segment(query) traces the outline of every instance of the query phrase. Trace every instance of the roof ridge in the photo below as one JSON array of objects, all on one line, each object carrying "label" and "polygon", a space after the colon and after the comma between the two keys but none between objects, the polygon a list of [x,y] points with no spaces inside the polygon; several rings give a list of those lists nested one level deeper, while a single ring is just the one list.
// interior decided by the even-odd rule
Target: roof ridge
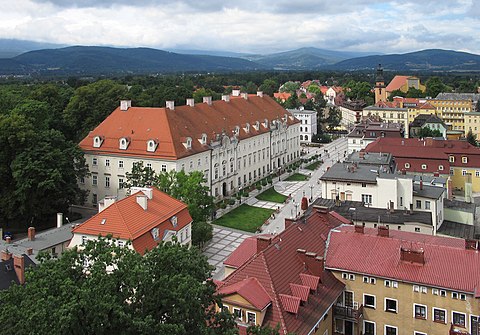
[{"label": "roof ridge", "polygon": [[[111,204],[116,206],[122,221],[122,223],[125,227],[129,234],[132,241],[133,241],[133,235],[128,226],[126,223],[126,221],[123,214],[121,210],[118,206],[118,202],[114,202],[116,203]],[[135,194],[141,192],[140,190],[139,192],[133,193]],[[127,199],[130,197],[127,197],[123,199]]]},{"label": "roof ridge", "polygon": [[178,153],[177,152],[176,146],[173,144],[174,142],[173,138],[172,133],[171,125],[175,123],[170,120],[170,113],[171,112],[174,113],[175,113],[175,110],[172,110],[168,109],[170,112],[169,112],[167,112],[167,109],[165,106],[163,109],[164,114],[165,112],[165,117],[167,121],[167,127],[168,131],[167,136],[170,140],[172,143],[173,150],[175,157],[179,157]]},{"label": "roof ridge", "polygon": [[273,301],[275,301],[275,305],[279,310],[279,318],[281,322],[281,326],[284,331],[285,335],[288,332],[285,320],[283,316],[283,306],[279,301],[277,297],[281,293],[277,293],[273,284],[272,276],[271,275],[269,269],[267,265],[266,259],[262,251],[262,258],[264,265],[265,271],[268,275],[272,292],[273,292],[273,296],[272,303],[273,305]]}]

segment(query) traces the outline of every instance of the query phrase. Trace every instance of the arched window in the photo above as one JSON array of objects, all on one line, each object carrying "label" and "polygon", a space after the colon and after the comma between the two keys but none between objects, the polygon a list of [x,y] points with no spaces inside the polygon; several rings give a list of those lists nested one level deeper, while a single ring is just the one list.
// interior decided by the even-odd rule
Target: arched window
[{"label": "arched window", "polygon": [[308,135],[305,135],[305,140],[308,141]]},{"label": "arched window", "polygon": [[300,135],[300,140],[303,140],[303,135]]}]

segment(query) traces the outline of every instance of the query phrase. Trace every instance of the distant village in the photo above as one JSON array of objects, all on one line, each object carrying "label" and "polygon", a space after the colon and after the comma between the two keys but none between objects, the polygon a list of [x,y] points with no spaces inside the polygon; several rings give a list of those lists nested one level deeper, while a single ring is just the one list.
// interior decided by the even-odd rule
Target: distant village
[{"label": "distant village", "polygon": [[[81,251],[86,242],[113,235],[117,246],[131,248],[142,256],[162,243],[177,243],[191,248],[194,221],[186,203],[151,185],[126,186],[135,163],[141,162],[146,169],[160,173],[184,171],[187,175],[197,171],[203,175],[203,182],[216,206],[208,221],[213,225],[212,238],[201,249],[213,269],[212,278],[221,301],[215,309],[233,314],[240,335],[252,326],[278,328],[278,334],[413,335],[449,334],[480,335],[480,230],[479,226],[480,180],[480,150],[475,144],[480,135],[480,93],[439,93],[436,97],[410,98],[393,95],[413,88],[423,92],[427,89],[416,76],[397,75],[388,83],[384,81],[383,68],[378,66],[373,92],[374,104],[347,98],[344,87],[324,85],[317,80],[298,82],[294,93],[280,90],[270,96],[261,91],[251,95],[236,88],[216,101],[205,95],[200,102],[188,98],[185,104],[167,100],[165,107],[137,107],[126,99],[78,143],[88,166],[88,175],[77,182],[88,194],[86,204],[74,204],[84,215],[83,219],[70,221],[66,213],[57,213],[56,228],[40,231],[31,225],[21,239],[5,234],[1,244],[0,288],[6,290],[12,285],[28,285],[25,272],[39,266],[42,253],[57,258],[73,247]],[[341,115],[340,124],[332,129],[321,129],[318,110],[309,109],[307,102],[323,97],[324,110],[336,108]],[[285,109],[283,105],[295,93],[302,107]],[[320,132],[328,133],[333,141],[322,143],[314,140]],[[247,218],[231,215],[257,210]]]}]

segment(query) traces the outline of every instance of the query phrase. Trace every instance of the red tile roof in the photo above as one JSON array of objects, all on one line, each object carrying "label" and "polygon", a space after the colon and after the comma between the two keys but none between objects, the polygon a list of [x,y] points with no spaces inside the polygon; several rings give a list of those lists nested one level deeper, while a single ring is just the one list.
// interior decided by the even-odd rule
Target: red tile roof
[{"label": "red tile roof", "polygon": [[[79,143],[83,151],[104,154],[114,154],[124,156],[148,157],[174,160],[208,150],[208,146],[200,142],[202,134],[206,134],[208,143],[223,132],[230,135],[236,126],[240,126],[239,139],[247,138],[271,131],[268,124],[266,128],[263,123],[266,118],[269,122],[282,118],[288,113],[288,125],[300,122],[295,119],[271,97],[265,95],[261,97],[254,95],[248,95],[248,100],[241,97],[230,97],[230,101],[213,101],[211,105],[207,103],[198,103],[193,106],[175,106],[174,110],[166,108],[131,107],[124,111],[118,107],[98,126],[86,137]],[[119,150],[119,139],[126,136],[130,141],[127,150]],[[155,152],[147,152],[147,140],[154,140],[158,142],[158,146]],[[93,148],[93,140],[94,136],[103,136],[104,140],[100,148]],[[183,143],[188,136],[192,139],[192,145],[189,150]],[[243,127],[247,122],[251,126],[248,133]],[[253,126],[258,121],[260,126],[257,131]]]},{"label": "red tile roof", "polygon": [[237,247],[223,263],[227,266],[238,268],[242,265],[257,252],[257,236],[269,236],[267,235],[256,235],[247,238]]},{"label": "red tile roof", "polygon": [[[415,138],[400,138],[387,137],[383,138],[378,138],[365,148],[365,152],[387,152],[392,154],[395,158],[398,169],[402,169],[405,163],[410,163],[411,167],[409,170],[417,172],[433,172],[438,171],[438,166],[443,165],[445,173],[449,173],[449,166],[462,167],[480,167],[480,149],[471,145],[468,142],[459,140],[436,140],[429,138],[423,140]],[[467,163],[461,162],[464,156],[468,156]],[[421,169],[421,164],[427,164],[427,170]],[[449,162],[450,155],[456,159],[453,163]]]},{"label": "red tile roof", "polygon": [[298,312],[300,305],[301,299],[297,297],[289,295],[281,294],[279,294],[280,300],[282,304],[283,308],[286,312],[292,313],[296,315]]},{"label": "red tile roof", "polygon": [[[73,234],[78,234],[94,236],[106,236],[110,234],[115,238],[131,240],[134,248],[138,252],[142,254],[147,250],[151,249],[157,245],[162,239],[165,233],[169,231],[179,231],[193,221],[185,204],[177,199],[171,197],[155,188],[152,188],[152,199],[147,199],[147,210],[144,210],[137,202],[136,195],[143,195],[143,192],[138,192],[114,203],[73,230]],[[152,228],[159,228],[159,240],[155,241],[151,233]],[[177,223],[175,228],[170,220],[173,216],[177,216]]]},{"label": "red tile roof", "polygon": [[243,280],[235,283],[231,285],[222,285],[218,292],[219,294],[227,296],[235,293],[241,296],[249,302],[257,309],[261,311],[271,303],[271,299],[260,282],[255,278],[247,278]]},{"label": "red tile roof", "polygon": [[[249,258],[247,262],[237,269],[224,280],[224,286],[236,284],[248,278],[256,278],[265,290],[271,299],[272,303],[267,309],[263,325],[269,325],[274,327],[280,322],[280,333],[292,332],[299,335],[308,334],[323,315],[336,300],[343,290],[344,285],[329,272],[323,271],[320,277],[312,275],[311,268],[306,268],[305,264],[298,255],[297,249],[302,249],[323,256],[325,251],[325,242],[331,228],[338,226],[342,223],[329,213],[321,213],[313,212],[304,223],[293,224],[281,233],[275,236],[267,248]],[[299,286],[305,286],[316,289],[316,293],[309,295],[307,304],[298,306],[297,315],[292,314],[295,310],[292,298],[284,298],[287,296],[302,295]],[[286,306],[290,311],[285,310]]]},{"label": "red tile roof", "polygon": [[290,288],[293,296],[300,298],[301,300],[305,302],[308,301],[308,297],[310,292],[310,287],[297,284],[290,283]]},{"label": "red tile roof", "polygon": [[386,91],[388,92],[392,92],[392,91],[400,89],[400,87],[404,85],[409,77],[410,76],[406,76],[396,75],[388,85],[387,84]]},{"label": "red tile roof", "polygon": [[[480,283],[480,253],[474,250],[466,250],[464,240],[391,230],[390,237],[382,237],[377,235],[377,229],[365,228],[365,233],[356,233],[353,226],[343,226],[331,232],[326,258],[326,268],[386,278],[390,278],[407,282],[454,290],[473,294]],[[424,251],[425,264],[411,263],[400,259],[400,247]]]},{"label": "red tile roof", "polygon": [[291,96],[293,94],[286,92],[277,92],[279,93],[274,93],[274,98],[281,100],[288,100]]}]

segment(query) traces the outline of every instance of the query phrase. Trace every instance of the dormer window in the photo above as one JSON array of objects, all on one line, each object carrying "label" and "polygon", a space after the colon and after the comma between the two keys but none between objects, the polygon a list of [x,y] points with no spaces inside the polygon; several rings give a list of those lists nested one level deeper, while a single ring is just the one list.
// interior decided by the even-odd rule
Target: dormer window
[{"label": "dormer window", "polygon": [[240,127],[239,126],[235,126],[234,132],[235,136],[238,136],[240,131]]},{"label": "dormer window", "polygon": [[102,136],[95,136],[93,139],[93,147],[97,148],[101,147],[102,143],[103,143],[104,137]]},{"label": "dormer window", "polygon": [[207,135],[204,133],[203,132],[201,139],[201,144],[204,145],[207,143]]},{"label": "dormer window", "polygon": [[188,137],[184,140],[186,141],[182,144],[184,145],[186,149],[191,149],[192,147],[192,138],[190,137]]},{"label": "dormer window", "polygon": [[408,168],[406,169],[410,168],[410,163],[405,163],[405,168]]},{"label": "dormer window", "polygon": [[256,130],[258,131],[259,129],[259,121],[256,121],[254,125],[253,126],[255,129]]},{"label": "dormer window", "polygon": [[119,149],[122,150],[126,150],[128,147],[130,143],[130,142],[129,138],[123,137],[124,138],[120,138],[119,143]]},{"label": "dormer window", "polygon": [[251,124],[247,123],[245,124],[245,128],[244,128],[247,133],[250,131],[250,125]]},{"label": "dormer window", "polygon": [[468,164],[468,157],[464,156],[462,156],[462,163],[466,164],[467,162]]},{"label": "dormer window", "polygon": [[158,145],[158,141],[151,139],[147,141],[147,151],[150,152],[155,152],[156,149]]},{"label": "dormer window", "polygon": [[424,171],[425,170],[427,169],[427,165],[426,164],[422,164],[421,167]]},{"label": "dormer window", "polygon": [[454,163],[455,161],[455,157],[453,156],[449,156],[449,161],[450,163]]},{"label": "dormer window", "polygon": [[438,169],[440,170],[438,171],[443,171],[444,169],[443,165],[439,165]]},{"label": "dormer window", "polygon": [[263,123],[263,126],[266,128],[268,128],[269,123],[268,119],[265,119]]}]

